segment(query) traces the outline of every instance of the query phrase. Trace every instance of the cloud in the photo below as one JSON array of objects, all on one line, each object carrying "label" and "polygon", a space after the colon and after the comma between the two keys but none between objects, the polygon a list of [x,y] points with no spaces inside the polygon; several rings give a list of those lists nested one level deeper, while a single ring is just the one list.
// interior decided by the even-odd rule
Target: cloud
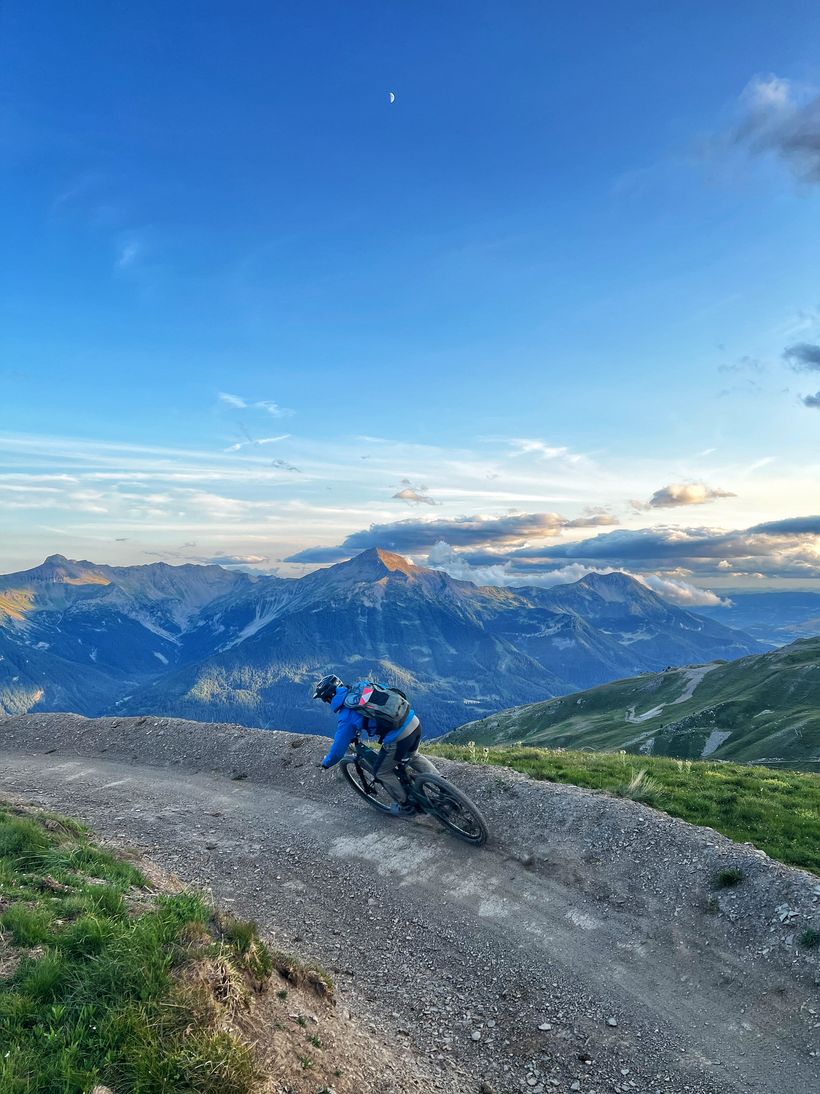
[{"label": "cloud", "polygon": [[276,402],[269,400],[248,401],[244,397],[226,392],[220,392],[218,397],[220,402],[234,409],[247,410],[261,410],[276,418],[292,416],[295,412],[290,409],[279,406]]},{"label": "cloud", "polygon": [[804,535],[820,536],[820,515],[789,518],[757,524],[749,529],[749,533],[760,533],[775,536]]},{"label": "cloud", "polygon": [[765,366],[759,359],[746,355],[731,363],[724,363],[718,366],[718,371],[725,373],[760,373],[765,371]]},{"label": "cloud", "polygon": [[820,391],[819,391],[813,395],[804,396],[801,401],[807,407],[820,409]]},{"label": "cloud", "polygon": [[367,529],[351,534],[336,548],[309,548],[287,558],[287,562],[325,562],[348,558],[360,551],[373,547],[379,547],[409,554],[428,551],[442,540],[453,546],[471,547],[492,545],[498,547],[509,547],[521,545],[529,539],[559,536],[564,528],[593,526],[611,524],[615,519],[607,515],[593,515],[570,520],[555,513],[512,513],[501,518],[481,515],[438,519],[413,519],[383,524],[373,524]]},{"label": "cloud", "polygon": [[772,75],[755,77],[746,87],[740,98],[741,118],[730,135],[733,142],[756,155],[772,155],[779,159],[801,180],[813,183],[820,182],[820,95],[815,88]]},{"label": "cloud", "polygon": [[590,573],[605,574],[616,572],[626,573],[667,601],[684,607],[725,606],[729,604],[710,590],[699,588],[687,582],[654,574],[644,574],[608,567],[600,568],[574,563],[526,576],[513,572],[509,562],[480,566],[472,565],[465,557],[444,541],[433,546],[427,558],[427,566],[444,571],[456,579],[470,581],[480,585],[492,585],[506,587],[530,587],[547,588],[576,582]]},{"label": "cloud", "polygon": [[135,239],[131,239],[123,242],[119,245],[115,265],[116,269],[123,270],[129,268],[135,263],[142,251],[142,245]]},{"label": "cloud", "polygon": [[219,400],[231,407],[239,409],[245,409],[249,406],[246,401],[240,397],[229,393],[219,392]]},{"label": "cloud", "polygon": [[271,461],[271,466],[284,471],[302,474],[302,472],[300,468],[293,465],[282,459],[278,458]]},{"label": "cloud", "polygon": [[415,504],[425,504],[433,506],[440,505],[431,496],[423,494],[417,489],[406,487],[391,496],[395,499],[403,500]]},{"label": "cloud", "polygon": [[424,504],[434,506],[441,504],[426,492],[428,489],[426,485],[422,484],[416,486],[409,479],[402,479],[398,492],[392,495],[393,499],[403,500],[413,504]]},{"label": "cloud", "polygon": [[515,438],[507,442],[513,449],[512,456],[536,455],[546,460],[561,460],[571,463],[580,463],[584,458],[581,454],[573,453],[566,446],[554,446],[537,439]]},{"label": "cloud", "polygon": [[704,606],[730,606],[731,602],[727,599],[723,599],[710,590],[701,588],[681,580],[667,578],[657,574],[632,574],[647,587],[668,602],[684,607],[693,608]]},{"label": "cloud", "polygon": [[263,564],[268,561],[267,557],[258,555],[248,554],[250,555],[219,555],[202,559],[202,563],[225,566],[255,566]]},{"label": "cloud", "polygon": [[808,343],[798,343],[788,347],[784,350],[783,357],[791,367],[797,371],[805,371],[820,370],[820,345]]},{"label": "cloud", "polygon": [[652,509],[699,505],[721,498],[736,497],[734,493],[725,490],[709,488],[704,483],[672,483],[656,491],[646,505],[639,502],[632,502],[633,507],[637,509]]},{"label": "cloud", "polygon": [[717,577],[724,573],[729,562],[733,565],[733,575],[740,576],[742,572],[752,571],[774,577],[820,578],[820,517],[809,516],[764,523],[743,530],[667,527],[612,531],[580,542],[558,543],[537,548],[519,548],[507,554],[513,570],[519,572],[538,571],[546,565],[570,559],[597,565],[605,563],[621,568],[665,569],[671,566],[684,566],[700,577]]},{"label": "cloud", "polygon": [[[227,447],[224,452],[237,452],[246,447],[261,446],[280,442],[290,438],[292,434],[284,434],[271,437],[256,439],[249,439],[245,441],[237,442]],[[279,466],[284,462],[275,460],[271,462],[273,466]],[[286,469],[295,470],[299,470],[295,468],[289,467]]]}]

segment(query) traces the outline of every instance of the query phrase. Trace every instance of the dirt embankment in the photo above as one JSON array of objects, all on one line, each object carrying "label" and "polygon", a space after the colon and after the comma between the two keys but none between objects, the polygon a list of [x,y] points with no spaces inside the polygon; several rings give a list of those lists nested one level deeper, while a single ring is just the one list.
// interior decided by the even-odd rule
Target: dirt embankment
[{"label": "dirt embankment", "polygon": [[[343,998],[380,1039],[429,1069],[431,1091],[532,1090],[707,1092],[812,1092],[820,1082],[817,991],[820,980],[819,952],[799,944],[803,931],[820,928],[820,879],[769,860],[759,852],[635,803],[578,788],[533,782],[512,772],[439,761],[440,768],[480,803],[491,827],[492,844],[481,852],[464,848],[422,821],[410,824],[377,817],[338,781],[315,768],[326,742],[312,738],[155,718],[86,720],[67,715],[47,714],[0,720],[1,787],[82,817],[106,834],[136,843],[187,880],[206,885],[270,928],[285,942],[335,969]],[[715,887],[721,870],[740,870],[741,883],[731,889]]]}]

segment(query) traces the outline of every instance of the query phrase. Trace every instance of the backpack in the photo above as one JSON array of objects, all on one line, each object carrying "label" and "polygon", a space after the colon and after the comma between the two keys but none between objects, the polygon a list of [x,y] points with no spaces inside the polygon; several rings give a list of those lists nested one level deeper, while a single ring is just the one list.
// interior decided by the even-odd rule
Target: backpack
[{"label": "backpack", "polygon": [[369,680],[362,680],[350,686],[348,693],[344,700],[344,707],[356,710],[367,718],[374,719],[377,723],[380,736],[400,727],[406,719],[411,709],[410,704],[405,694],[397,688],[391,688]]}]

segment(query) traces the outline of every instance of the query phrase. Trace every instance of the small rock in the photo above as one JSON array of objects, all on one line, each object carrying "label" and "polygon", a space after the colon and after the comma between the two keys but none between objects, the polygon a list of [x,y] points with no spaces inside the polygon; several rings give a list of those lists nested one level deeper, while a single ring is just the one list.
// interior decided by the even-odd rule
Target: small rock
[{"label": "small rock", "polygon": [[538,1027],[539,1030],[544,1031],[548,1031],[552,1029],[552,1024],[548,1022],[542,1022]]},{"label": "small rock", "polygon": [[495,1094],[494,1088],[488,1082],[484,1081],[480,1084],[478,1090],[478,1094]]},{"label": "small rock", "polygon": [[478,1030],[474,1030],[471,1034],[471,1039],[475,1042],[481,1041],[481,1032]]},{"label": "small rock", "polygon": [[611,1027],[616,1027],[618,1023],[614,1016],[607,1017],[607,1025]]},{"label": "small rock", "polygon": [[579,1091],[581,1088],[580,1081],[576,1080],[571,1083],[570,1090],[573,1091]]}]

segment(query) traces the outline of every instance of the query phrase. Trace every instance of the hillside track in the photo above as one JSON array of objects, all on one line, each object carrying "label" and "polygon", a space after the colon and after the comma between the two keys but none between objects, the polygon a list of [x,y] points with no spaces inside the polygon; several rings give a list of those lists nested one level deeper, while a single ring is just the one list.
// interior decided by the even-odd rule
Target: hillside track
[{"label": "hillside track", "polygon": [[[678,1094],[808,1094],[820,1088],[820,968],[816,952],[798,946],[796,935],[820,917],[820,878],[773,863],[760,853],[631,802],[572,787],[533,782],[510,771],[437,761],[443,772],[480,803],[491,827],[491,844],[479,851],[460,844],[428,822],[385,819],[359,802],[338,779],[315,768],[326,743],[316,738],[162,719],[82,719],[71,715],[45,714],[0,719],[0,794],[78,816],[109,841],[137,848],[183,880],[211,890],[216,901],[258,922],[278,945],[321,962],[334,973],[342,1003],[409,1060],[406,1084],[398,1077],[396,1092],[419,1089],[411,1074],[428,1073],[427,1089],[454,1094],[565,1090]],[[745,879],[737,889],[714,891],[714,874],[728,865],[741,867]]]}]

